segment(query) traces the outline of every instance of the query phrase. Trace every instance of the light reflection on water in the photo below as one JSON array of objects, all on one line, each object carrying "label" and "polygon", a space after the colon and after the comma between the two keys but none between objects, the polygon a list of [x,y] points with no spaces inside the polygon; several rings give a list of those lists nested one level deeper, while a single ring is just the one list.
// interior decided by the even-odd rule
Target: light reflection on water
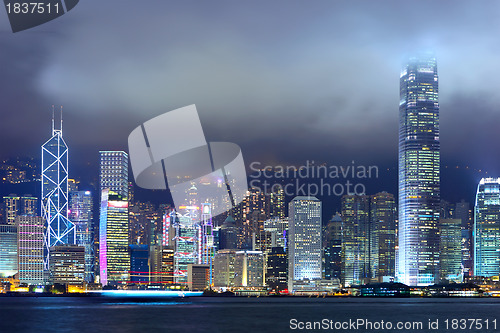
[{"label": "light reflection on water", "polygon": [[[34,332],[38,333],[109,332],[129,333],[136,332],[172,332],[178,330],[186,330],[190,332],[290,332],[289,323],[291,318],[306,321],[321,320],[325,318],[338,321],[361,318],[372,320],[388,320],[395,321],[418,320],[426,323],[430,320],[458,318],[471,318],[496,319],[500,325],[500,299],[384,299],[374,298],[366,299],[356,298],[334,299],[282,298],[211,298],[201,297],[174,300],[166,299],[149,300],[133,299],[113,299],[102,297],[64,297],[44,298],[0,297],[0,332]],[[500,332],[496,330],[481,330],[481,332]],[[424,330],[418,332],[437,332]]]}]

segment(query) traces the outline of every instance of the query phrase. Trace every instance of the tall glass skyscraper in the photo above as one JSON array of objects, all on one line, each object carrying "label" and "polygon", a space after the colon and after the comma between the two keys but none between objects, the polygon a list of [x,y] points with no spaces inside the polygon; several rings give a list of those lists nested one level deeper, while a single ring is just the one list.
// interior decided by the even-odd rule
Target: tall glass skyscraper
[{"label": "tall glass skyscraper", "polygon": [[373,277],[370,271],[370,222],[370,196],[344,195],[341,200],[342,224],[342,267],[341,280],[344,286],[348,286],[362,284],[365,280]]},{"label": "tall glass skyscraper", "polygon": [[17,239],[17,225],[0,225],[0,278],[14,276],[18,271],[18,257],[17,246],[18,248]]},{"label": "tall glass skyscraper", "polygon": [[[128,199],[128,191],[129,187],[128,176],[128,154],[123,151],[100,151],[100,197],[101,205],[100,210],[99,223],[94,230],[94,233],[99,235],[98,243],[99,253],[99,257],[98,262],[101,282],[104,286],[110,281],[124,281],[125,275],[121,272],[125,267],[123,263],[116,263],[117,268],[111,268],[107,265],[113,266],[113,254],[108,261],[107,252],[108,250],[106,241],[109,237],[113,238],[117,237],[117,246],[120,250],[114,251],[115,245],[110,249],[110,253],[121,253],[126,250],[128,257],[128,205],[122,207]],[[111,205],[108,210],[108,201],[112,202],[121,200],[120,207],[115,207]],[[119,196],[120,200],[107,200],[110,193],[115,196]],[[122,234],[119,229],[121,225],[126,227],[126,235]],[[127,237],[127,245],[123,245],[123,237]],[[109,228],[108,223],[119,227]],[[112,235],[115,230],[120,233],[117,235]],[[126,218],[126,225],[124,224]]]},{"label": "tall glass skyscraper", "polygon": [[291,293],[294,289],[294,281],[306,279],[312,280],[322,278],[322,231],[321,202],[315,197],[297,196],[289,204],[289,231],[288,235],[289,239],[288,247],[289,259],[288,288]]},{"label": "tall glass skyscraper", "polygon": [[500,178],[483,178],[478,185],[476,197],[475,210],[475,219],[473,235],[474,241],[474,275],[488,277],[500,275],[500,182]]},{"label": "tall glass skyscraper", "polygon": [[439,220],[440,202],[440,149],[439,126],[438,79],[436,59],[428,54],[412,58],[402,71],[400,78],[399,135],[399,243],[397,276],[400,282],[410,285],[429,285],[435,282],[438,274],[439,240],[437,225]]},{"label": "tall glass skyscraper", "polygon": [[102,285],[127,283],[129,281],[130,267],[130,257],[128,237],[128,203],[127,199],[107,189],[103,189],[101,196],[100,224],[99,229],[100,234],[99,241],[99,257],[100,279]]},{"label": "tall glass skyscraper", "polygon": [[75,224],[76,240],[77,245],[85,247],[85,281],[90,282],[94,282],[94,258],[93,229],[92,212],[93,204],[92,193],[89,191],[69,191],[69,219]]},{"label": "tall glass skyscraper", "polygon": [[128,198],[128,190],[129,186],[128,177],[128,154],[123,151],[100,151],[100,194],[105,189],[112,191],[124,198]]},{"label": "tall glass skyscraper", "polygon": [[68,148],[63,138],[62,127],[62,114],[60,129],[55,129],[53,116],[52,121],[52,137],[42,145],[41,198],[41,212],[46,224],[44,240],[46,248],[46,259],[45,264],[48,265],[49,253],[50,247],[65,244],[75,244],[75,225],[68,218]]}]

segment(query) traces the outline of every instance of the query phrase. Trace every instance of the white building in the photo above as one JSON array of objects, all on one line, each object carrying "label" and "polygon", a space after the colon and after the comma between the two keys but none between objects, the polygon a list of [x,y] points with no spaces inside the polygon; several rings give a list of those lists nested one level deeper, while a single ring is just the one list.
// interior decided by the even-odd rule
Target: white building
[{"label": "white building", "polygon": [[310,280],[321,279],[322,275],[322,243],[321,232],[322,228],[321,213],[321,202],[315,197],[297,196],[289,204],[288,248],[289,260],[288,288],[291,293],[294,289],[294,281],[307,279]]},{"label": "white building", "polygon": [[43,234],[44,230],[44,218],[37,216],[18,216],[16,219],[16,223],[18,227],[18,235],[17,239],[18,253],[18,261],[19,279],[21,283],[25,283],[35,285],[44,283],[44,238]]}]

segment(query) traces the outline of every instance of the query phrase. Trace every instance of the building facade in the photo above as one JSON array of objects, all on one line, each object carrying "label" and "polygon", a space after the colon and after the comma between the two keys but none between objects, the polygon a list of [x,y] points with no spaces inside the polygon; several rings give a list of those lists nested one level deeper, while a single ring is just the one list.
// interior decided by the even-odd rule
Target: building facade
[{"label": "building facade", "polygon": [[92,193],[89,191],[69,191],[69,210],[68,217],[75,226],[76,240],[76,245],[81,246],[85,248],[85,281],[90,283],[94,282],[95,258],[93,228],[93,217],[92,213],[93,207],[93,202]]},{"label": "building facade", "polygon": [[287,274],[288,264],[287,255],[283,247],[273,247],[267,257],[266,280],[266,284],[271,290],[282,291],[286,290],[288,286],[288,272]]},{"label": "building facade", "polygon": [[440,279],[460,283],[463,281],[462,259],[462,237],[461,226],[462,222],[461,219],[440,219],[439,224],[440,245],[439,248],[439,257],[440,261],[439,270]]},{"label": "building facade", "polygon": [[213,264],[213,283],[215,288],[220,289],[225,289],[234,287],[235,269],[234,265],[235,265],[236,250],[232,249],[225,249],[217,251],[214,257]]},{"label": "building facade", "polygon": [[15,194],[11,194],[11,195],[3,197],[4,201],[5,211],[5,219],[7,224],[11,225],[15,225],[15,221],[16,217],[20,215],[24,215],[37,216],[38,206],[38,198],[34,197],[30,195],[18,196]]},{"label": "building facade", "polygon": [[130,244],[130,282],[138,284],[145,284],[150,282],[149,256],[149,245],[142,245]]},{"label": "building facade", "polygon": [[500,178],[482,178],[478,185],[476,197],[475,208],[474,239],[474,276],[488,277],[500,275],[500,182]]},{"label": "building facade", "polygon": [[324,228],[323,235],[323,257],[324,279],[330,280],[334,278],[341,279],[342,265],[342,220],[340,215],[336,213]]},{"label": "building facade", "polygon": [[234,271],[234,285],[237,287],[261,287],[265,285],[264,278],[265,275],[264,270],[264,254],[260,251],[254,251],[244,250],[235,252]]},{"label": "building facade", "polygon": [[54,246],[50,250],[49,268],[50,274],[50,282],[82,287],[85,281],[85,247],[74,245],[62,245],[58,246]]},{"label": "building facade", "polygon": [[376,278],[390,277],[395,278],[397,233],[397,212],[395,199],[392,194],[385,192],[381,192],[371,196],[370,218],[372,226],[370,251],[371,251],[370,257],[372,268],[371,267],[372,275]]},{"label": "building facade", "polygon": [[17,225],[0,225],[0,278],[7,277],[11,277],[15,275],[18,271],[18,262],[17,229]]},{"label": "building facade", "polygon": [[41,194],[41,208],[42,216],[46,222],[45,233],[46,258],[44,263],[48,266],[50,248],[58,245],[75,244],[76,240],[75,225],[68,218],[68,148],[63,138],[62,125],[62,114],[60,129],[56,129],[54,125],[54,117],[52,120],[52,137],[42,145],[42,151]]},{"label": "building facade", "polygon": [[45,283],[44,272],[44,218],[37,216],[18,216],[16,219],[16,224],[18,229],[17,238],[18,265],[19,279],[21,283],[26,283],[30,285],[39,285]]},{"label": "building facade", "polygon": [[128,191],[129,187],[128,176],[128,154],[123,151],[100,151],[100,190],[101,194],[104,189],[108,189],[116,193],[124,198],[128,198]]},{"label": "building facade", "polygon": [[99,233],[99,257],[100,279],[102,285],[126,283],[129,279],[130,264],[130,260],[128,236],[128,203],[127,199],[107,189],[103,189],[101,196],[101,203]]},{"label": "building facade", "polygon": [[309,197],[297,196],[289,203],[288,248],[289,259],[288,282],[288,290],[293,291],[294,281],[306,279],[321,279],[322,275],[322,237],[321,202],[315,197]]},{"label": "building facade", "polygon": [[358,285],[373,277],[371,270],[372,266],[370,259],[371,220],[370,217],[370,196],[345,195],[341,199],[342,231],[342,269],[341,280],[344,286]]},{"label": "building facade", "polygon": [[428,54],[412,58],[402,71],[400,78],[399,137],[399,244],[397,270],[398,281],[408,285],[418,285],[423,286],[435,283],[438,276],[439,248],[439,237],[437,227],[439,219],[440,203],[440,149],[439,124],[438,79],[436,59]]}]

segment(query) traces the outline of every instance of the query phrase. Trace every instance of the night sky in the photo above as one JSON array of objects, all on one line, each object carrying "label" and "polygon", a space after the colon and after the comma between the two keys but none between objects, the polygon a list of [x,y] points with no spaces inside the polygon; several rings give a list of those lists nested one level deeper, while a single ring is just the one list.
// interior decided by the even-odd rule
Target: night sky
[{"label": "night sky", "polygon": [[64,135],[70,149],[70,177],[97,177],[98,150],[126,149],[128,135],[138,125],[155,116],[179,107],[196,103],[208,141],[229,141],[241,145],[247,167],[253,160],[272,165],[304,164],[307,159],[337,165],[350,163],[376,165],[382,170],[380,179],[367,189],[372,193],[384,189],[396,194],[399,87],[399,75],[406,58],[415,52],[432,50],[437,57],[440,95],[443,198],[453,201],[463,199],[472,200],[477,182],[482,177],[500,175],[500,130],[500,39],[500,2],[494,1],[182,1],[85,0],[64,16],[38,27],[14,34],[10,30],[5,11],[0,9],[0,111],[0,156],[39,156],[39,147],[50,135],[51,105],[64,105]]}]

